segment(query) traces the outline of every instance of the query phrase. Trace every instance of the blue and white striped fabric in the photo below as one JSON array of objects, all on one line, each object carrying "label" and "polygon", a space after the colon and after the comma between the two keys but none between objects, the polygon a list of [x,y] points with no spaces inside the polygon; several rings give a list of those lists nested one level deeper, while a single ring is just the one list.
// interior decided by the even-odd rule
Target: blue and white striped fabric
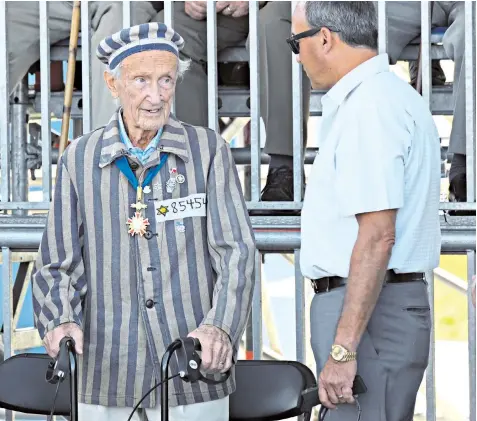
[{"label": "blue and white striped fabric", "polygon": [[[117,112],[107,126],[84,135],[69,145],[59,163],[55,191],[32,279],[32,291],[36,326],[41,338],[58,325],[69,322],[77,323],[84,331],[83,355],[79,359],[79,399],[81,403],[131,408],[159,380],[160,362],[165,349],[174,339],[185,336],[202,324],[214,325],[227,333],[233,343],[235,359],[250,310],[254,281],[255,242],[236,167],[228,144],[212,130],[182,123],[171,116],[163,129],[160,144],[137,174],[142,181],[145,172],[160,161],[162,152],[169,154],[167,160],[146,191],[144,216],[149,220],[150,237],[129,235],[126,222],[132,215],[131,204],[136,201],[136,192],[114,163],[116,159],[127,154],[126,146],[120,139]],[[170,383],[170,406],[176,406],[221,399],[236,390],[233,373],[227,381],[215,386],[200,382],[191,384],[176,378]],[[168,190],[171,173],[183,175],[183,182]],[[143,407],[155,408],[156,396],[153,392],[144,402]],[[171,362],[171,374],[179,370],[174,358]]]},{"label": "blue and white striped fabric", "polygon": [[120,62],[130,55],[144,51],[159,50],[168,51],[178,56],[180,51],[184,45],[184,39],[176,32],[163,23],[157,22],[150,22],[123,29],[101,41],[97,48],[96,54],[99,59],[113,70],[118,66]]}]

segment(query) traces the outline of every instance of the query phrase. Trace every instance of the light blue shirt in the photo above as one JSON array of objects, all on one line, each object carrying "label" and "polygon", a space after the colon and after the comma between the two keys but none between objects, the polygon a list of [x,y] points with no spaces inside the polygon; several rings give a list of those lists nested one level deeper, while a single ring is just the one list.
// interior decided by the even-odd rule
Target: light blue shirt
[{"label": "light blue shirt", "polygon": [[411,86],[390,72],[386,53],[365,62],[343,77],[322,99],[323,115],[319,143],[319,152],[314,163],[306,190],[302,215],[302,227],[301,269],[305,277],[315,279],[330,275],[348,277],[352,252],[358,235],[357,214],[397,208],[395,242],[388,268],[402,273],[427,271],[438,266],[441,245],[439,211],[440,189],[440,147],[438,133],[428,106],[420,95]]},{"label": "light blue shirt", "polygon": [[160,139],[162,134],[163,128],[160,129],[145,149],[133,146],[127,134],[122,117],[122,110],[118,110],[118,116],[119,132],[121,141],[125,144],[130,154],[138,158],[142,165],[145,165],[153,151],[157,149]]}]

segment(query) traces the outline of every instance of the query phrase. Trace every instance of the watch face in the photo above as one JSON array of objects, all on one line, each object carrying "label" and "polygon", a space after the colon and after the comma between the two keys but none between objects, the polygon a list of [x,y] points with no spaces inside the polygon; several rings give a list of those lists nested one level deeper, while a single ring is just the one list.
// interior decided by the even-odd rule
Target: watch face
[{"label": "watch face", "polygon": [[338,346],[333,346],[332,351],[332,356],[334,359],[339,361],[340,360],[344,358],[345,351],[342,347]]}]

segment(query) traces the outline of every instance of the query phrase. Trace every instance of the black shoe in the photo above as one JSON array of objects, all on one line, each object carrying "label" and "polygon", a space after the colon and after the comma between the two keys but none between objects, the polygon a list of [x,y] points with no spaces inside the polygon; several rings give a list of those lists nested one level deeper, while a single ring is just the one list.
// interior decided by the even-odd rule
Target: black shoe
[{"label": "black shoe", "polygon": [[[432,74],[432,86],[441,86],[445,85],[446,79],[445,74],[443,71],[439,60],[432,60],[431,68]],[[409,61],[409,68],[411,84],[414,88],[416,88],[418,72],[418,61]]]},{"label": "black shoe", "polygon": [[[270,169],[267,178],[266,184],[261,193],[261,201],[267,201],[280,202],[287,201],[292,202],[294,199],[293,170],[287,166],[282,166],[275,169]],[[283,210],[267,209],[265,210],[254,210],[250,211],[250,214],[256,216],[289,215],[300,215],[300,210]]]},{"label": "black shoe", "polygon": [[293,201],[294,197],[293,176],[293,170],[286,166],[282,166],[275,169],[270,169],[267,178],[266,184],[261,194],[261,201]]},{"label": "black shoe", "polygon": [[[449,187],[449,202],[466,202],[467,200],[466,177],[466,173],[460,173],[453,178],[450,182]],[[475,216],[475,212],[466,210],[451,210],[448,215],[459,216]]]}]

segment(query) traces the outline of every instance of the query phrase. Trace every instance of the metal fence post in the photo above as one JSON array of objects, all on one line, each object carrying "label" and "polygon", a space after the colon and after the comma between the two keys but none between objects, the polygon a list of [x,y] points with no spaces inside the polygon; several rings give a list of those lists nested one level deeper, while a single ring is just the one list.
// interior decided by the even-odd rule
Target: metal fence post
[{"label": "metal fence post", "polygon": [[217,132],[218,130],[218,104],[217,81],[217,24],[216,1],[207,1],[207,68],[208,90],[208,124],[209,128]]},{"label": "metal fence post", "polygon": [[[12,279],[11,250],[6,247],[2,247],[2,269],[3,291],[2,303],[3,305],[2,312],[3,310],[4,330],[3,336],[4,354],[5,359],[10,358],[13,354],[13,338],[12,323],[13,319],[12,316],[13,312],[12,291],[13,288]],[[14,413],[11,411],[5,411],[5,421],[14,421]]]},{"label": "metal fence post", "polygon": [[1,164],[1,202],[8,202],[10,193],[10,163],[9,134],[9,106],[10,102],[9,79],[8,54],[7,51],[7,29],[6,14],[7,2],[0,2],[0,37],[3,41],[0,44],[0,142]]},{"label": "metal fence post", "polygon": [[[28,103],[28,88],[27,77],[25,76],[14,89],[13,97],[12,114],[13,133],[11,150],[12,176],[12,202],[23,202],[27,201],[27,193],[28,175],[26,163],[26,153],[25,155],[27,136],[27,131],[26,122]],[[22,209],[13,210],[13,214],[20,215],[24,215],[27,213]]]},{"label": "metal fence post", "polygon": [[39,5],[40,19],[40,55],[42,59],[40,60],[41,80],[41,128],[42,150],[42,186],[43,202],[50,202],[51,196],[51,126],[49,102],[51,97],[50,68],[50,47],[48,21],[48,14],[49,2],[45,0],[41,0]]},{"label": "metal fence post", "polygon": [[[91,88],[92,84],[91,77],[92,79],[91,70],[91,35],[89,15],[89,1],[81,1],[81,49],[82,71],[82,97],[83,101],[82,120],[82,129],[83,133],[88,133],[93,129],[92,124],[92,95]],[[122,4],[125,5],[126,1]]]},{"label": "metal fence post", "polygon": [[260,173],[260,88],[259,61],[259,48],[258,17],[259,9],[257,1],[253,0],[249,2],[249,40],[250,46],[249,50],[250,54],[249,62],[250,72],[250,102],[251,128],[251,202],[258,202],[260,197],[260,184],[261,180]]}]

